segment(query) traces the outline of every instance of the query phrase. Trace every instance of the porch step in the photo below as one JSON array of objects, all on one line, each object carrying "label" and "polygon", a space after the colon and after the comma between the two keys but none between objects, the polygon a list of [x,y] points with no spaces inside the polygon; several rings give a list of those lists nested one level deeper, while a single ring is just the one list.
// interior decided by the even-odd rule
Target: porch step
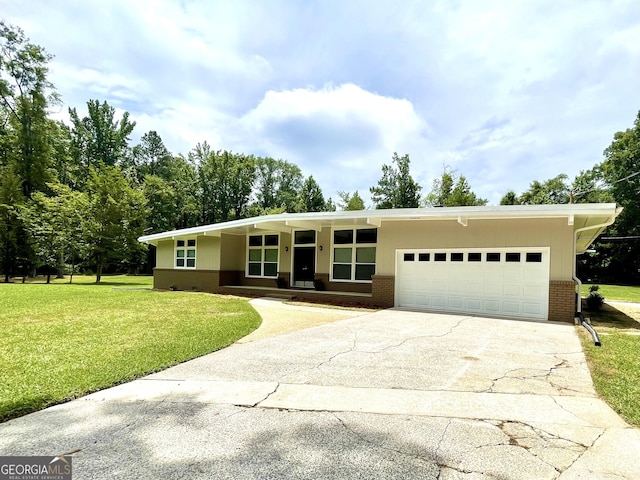
[{"label": "porch step", "polygon": [[296,298],[296,295],[288,294],[271,294],[271,293],[268,295],[264,297],[267,298],[273,298],[283,300],[281,299],[288,300],[292,300]]}]

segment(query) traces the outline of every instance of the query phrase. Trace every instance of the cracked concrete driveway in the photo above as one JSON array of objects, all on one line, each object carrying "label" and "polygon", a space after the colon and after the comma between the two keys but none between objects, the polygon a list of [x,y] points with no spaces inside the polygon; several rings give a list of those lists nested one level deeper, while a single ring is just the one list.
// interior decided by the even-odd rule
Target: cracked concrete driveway
[{"label": "cracked concrete driveway", "polygon": [[[526,479],[640,479],[640,433],[629,427],[596,396],[573,325],[542,323],[393,310],[371,313],[350,313],[357,316],[301,330],[236,345],[165,371],[0,425],[0,454],[47,455],[74,452],[74,478],[329,478]],[[280,315],[273,311],[268,314],[295,322],[297,317],[314,313],[282,307]],[[274,308],[257,302],[257,309]]]}]

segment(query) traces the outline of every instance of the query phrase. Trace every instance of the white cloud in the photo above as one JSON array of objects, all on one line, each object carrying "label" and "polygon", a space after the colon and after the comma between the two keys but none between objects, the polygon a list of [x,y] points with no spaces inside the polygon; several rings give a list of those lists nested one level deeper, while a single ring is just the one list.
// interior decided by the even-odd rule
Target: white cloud
[{"label": "white cloud", "polygon": [[248,142],[266,155],[288,159],[300,165],[307,174],[313,174],[335,199],[335,190],[352,190],[357,188],[366,194],[380,175],[380,166],[384,163],[390,163],[392,152],[396,151],[401,154],[421,148],[426,148],[429,129],[427,124],[417,113],[409,100],[386,97],[367,91],[353,84],[335,85],[327,85],[320,89],[308,88],[283,91],[268,91],[258,105],[239,120],[238,124],[245,135],[239,142]]},{"label": "white cloud", "polygon": [[410,153],[414,175],[427,191],[445,164],[467,177],[473,189],[496,204],[507,189],[524,190],[532,180],[550,178],[562,172],[572,175],[595,164],[616,131],[630,127],[640,106],[637,73],[640,69],[640,13],[634,0],[563,2],[544,0],[534,2],[468,1],[405,2],[402,7],[384,2],[328,0],[318,3],[278,0],[270,2],[188,0],[32,1],[6,0],[2,10],[8,22],[22,26],[29,37],[55,55],[50,74],[66,105],[84,111],[86,100],[97,98],[129,112],[138,123],[135,135],[156,129],[174,153],[184,153],[205,139],[215,147],[288,159],[316,177],[327,194],[357,188],[364,195],[380,176],[380,164],[391,162],[391,152]]}]

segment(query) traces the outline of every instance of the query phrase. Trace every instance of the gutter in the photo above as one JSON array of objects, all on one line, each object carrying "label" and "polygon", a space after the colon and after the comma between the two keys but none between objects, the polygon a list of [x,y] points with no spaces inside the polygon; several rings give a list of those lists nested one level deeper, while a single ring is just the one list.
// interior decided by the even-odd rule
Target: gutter
[{"label": "gutter", "polygon": [[582,317],[581,310],[582,312],[581,292],[582,282],[577,276],[577,263],[576,259],[577,253],[577,242],[578,234],[584,231],[591,230],[597,230],[601,228],[605,228],[613,224],[618,214],[620,213],[621,209],[617,209],[614,213],[606,222],[576,229],[574,232],[573,253],[573,266],[572,279],[578,284],[578,292],[576,302],[576,317]]}]

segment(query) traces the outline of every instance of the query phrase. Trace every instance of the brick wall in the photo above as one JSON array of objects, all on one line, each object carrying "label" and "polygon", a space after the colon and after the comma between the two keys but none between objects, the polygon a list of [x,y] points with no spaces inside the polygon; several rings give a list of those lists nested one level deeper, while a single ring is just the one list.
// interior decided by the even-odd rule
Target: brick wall
[{"label": "brick wall", "polygon": [[573,322],[574,316],[576,309],[575,286],[575,282],[571,281],[563,281],[553,280],[549,282],[549,320],[556,321]]},{"label": "brick wall", "polygon": [[330,282],[328,273],[325,274],[317,273],[314,276],[316,280],[321,280],[323,283],[327,291],[351,292],[364,293],[372,293],[372,284],[370,283],[339,282]]},{"label": "brick wall", "polygon": [[219,287],[220,272],[216,270],[176,269],[164,269],[156,268],[154,271],[154,289],[170,290],[173,286],[179,290],[189,291],[216,292]]},{"label": "brick wall", "polygon": [[394,306],[395,288],[395,276],[375,275],[373,277],[372,292],[373,302],[375,305],[387,308]]}]

